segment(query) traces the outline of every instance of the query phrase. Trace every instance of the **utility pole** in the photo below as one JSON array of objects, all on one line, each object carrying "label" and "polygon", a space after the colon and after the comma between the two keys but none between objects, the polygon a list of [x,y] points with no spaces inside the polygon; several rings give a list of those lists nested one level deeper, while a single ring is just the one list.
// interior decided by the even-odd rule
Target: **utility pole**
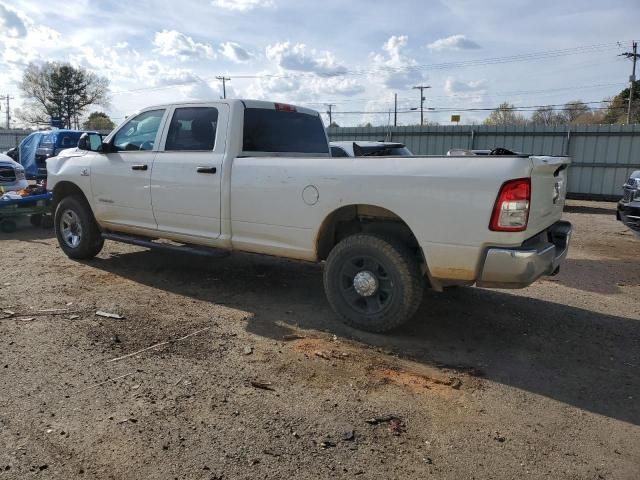
[{"label": "utility pole", "polygon": [[394,127],[398,126],[397,125],[397,93],[395,93],[394,96]]},{"label": "utility pole", "polygon": [[14,99],[15,98],[7,94],[4,97],[0,97],[1,100],[5,100],[6,102],[6,129],[9,130],[10,128],[11,115],[10,114],[10,100]]},{"label": "utility pole", "polygon": [[328,106],[328,110],[326,113],[328,114],[329,120],[329,126],[333,123],[332,120],[332,107],[337,105],[333,104],[326,104],[327,108]]},{"label": "utility pole", "polygon": [[632,52],[625,52],[619,55],[632,59],[633,65],[632,70],[632,74],[629,79],[630,83],[629,96],[628,108],[627,119],[627,124],[631,124],[631,120],[632,102],[634,91],[634,83],[636,79],[636,61],[640,56],[637,52],[637,41],[633,41],[632,46]]},{"label": "utility pole", "polygon": [[231,79],[231,78],[223,76],[216,76],[216,80],[217,79],[222,81],[223,91],[223,99],[226,99],[226,81],[230,81]]},{"label": "utility pole", "polygon": [[423,123],[424,117],[423,115],[424,111],[424,102],[425,98],[423,94],[423,90],[431,88],[431,86],[427,86],[421,85],[419,86],[414,86],[413,89],[419,89],[420,91],[420,115],[421,119],[420,124],[422,126],[424,122]]}]

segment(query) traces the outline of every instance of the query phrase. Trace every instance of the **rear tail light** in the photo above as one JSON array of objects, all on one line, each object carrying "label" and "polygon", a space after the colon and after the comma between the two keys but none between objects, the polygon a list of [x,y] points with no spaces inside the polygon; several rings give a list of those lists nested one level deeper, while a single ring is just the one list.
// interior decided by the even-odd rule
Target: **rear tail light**
[{"label": "rear tail light", "polygon": [[275,109],[276,111],[289,112],[296,112],[296,108],[294,106],[287,104],[279,103],[275,103]]},{"label": "rear tail light", "polygon": [[522,178],[505,182],[502,186],[497,197],[492,214],[489,229],[493,231],[518,232],[526,230],[529,214],[531,191],[531,184],[529,178]]}]

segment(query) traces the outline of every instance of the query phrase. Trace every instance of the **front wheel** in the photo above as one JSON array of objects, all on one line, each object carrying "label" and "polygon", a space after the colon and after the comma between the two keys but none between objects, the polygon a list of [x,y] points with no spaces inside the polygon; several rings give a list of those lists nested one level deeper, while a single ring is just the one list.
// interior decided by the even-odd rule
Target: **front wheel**
[{"label": "front wheel", "polygon": [[332,308],[348,324],[356,328],[371,332],[384,332],[394,329],[409,320],[415,313],[420,305],[424,288],[424,283],[416,256],[403,244],[389,239],[367,234],[358,234],[346,238],[333,248],[327,260],[324,272],[324,285],[327,298]]},{"label": "front wheel", "polygon": [[54,221],[55,231],[60,247],[70,259],[89,259],[95,257],[102,249],[104,242],[91,210],[86,201],[81,196],[70,196],[62,199],[56,208]]}]

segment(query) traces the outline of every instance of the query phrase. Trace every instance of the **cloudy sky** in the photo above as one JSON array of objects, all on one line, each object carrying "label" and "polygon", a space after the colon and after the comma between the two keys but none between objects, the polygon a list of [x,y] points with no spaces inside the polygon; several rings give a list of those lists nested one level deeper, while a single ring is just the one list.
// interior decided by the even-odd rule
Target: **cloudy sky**
[{"label": "cloudy sky", "polygon": [[419,114],[409,110],[419,106],[419,93],[412,86],[427,85],[425,106],[432,109],[424,118],[448,125],[451,113],[461,113],[463,123],[482,121],[487,112],[472,109],[491,108],[506,100],[518,106],[560,104],[576,98],[595,103],[622,90],[630,74],[630,61],[618,56],[640,37],[640,2],[636,0],[480,0],[322,0],[139,0],[135,2],[0,0],[0,95],[11,94],[18,109],[21,101],[18,83],[28,62],[66,61],[111,79],[111,104],[105,109],[117,122],[136,109],[161,102],[189,99],[215,99],[221,97],[221,84],[215,76],[228,76],[227,96],[291,102],[326,111],[326,103],[334,104],[334,120],[345,127],[369,121],[386,125],[397,92],[400,124],[419,123]]}]

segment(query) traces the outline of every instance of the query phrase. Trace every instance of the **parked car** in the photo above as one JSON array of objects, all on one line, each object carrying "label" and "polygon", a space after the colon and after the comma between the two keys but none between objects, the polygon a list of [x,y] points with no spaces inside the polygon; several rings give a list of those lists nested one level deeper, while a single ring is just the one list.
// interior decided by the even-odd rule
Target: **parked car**
[{"label": "parked car", "polygon": [[640,170],[633,172],[623,186],[623,198],[618,202],[617,209],[617,219],[634,232],[640,235]]},{"label": "parked car", "polygon": [[19,163],[18,160],[19,154],[18,147],[14,147],[3,153],[12,159],[13,160]]},{"label": "parked car", "polygon": [[[95,133],[82,136],[77,147],[85,155],[70,157],[60,155],[47,160],[48,188],[53,191],[56,235],[62,251],[70,258],[87,259],[99,254],[106,239],[148,247],[217,255],[234,250],[315,262],[324,261],[324,287],[329,304],[347,324],[378,333],[394,328],[411,318],[421,303],[425,283],[437,291],[455,284],[502,288],[522,288],[541,276],[556,274],[568,251],[571,224],[561,221],[569,157],[532,156],[430,157],[332,158],[322,120],[317,111],[285,104],[243,99],[157,105],[137,112],[103,140]],[[158,243],[155,239],[167,239],[184,244]]]},{"label": "parked car", "polygon": [[63,150],[71,148],[77,147],[78,141],[80,137],[86,131],[74,130],[68,130],[61,129],[48,132],[41,139],[35,153],[35,160],[38,171],[46,171],[46,159],[53,157]]},{"label": "parked car", "polygon": [[0,197],[3,192],[12,191],[16,191],[24,189],[28,186],[28,182],[27,182],[24,169],[21,165],[5,154],[0,154]]},{"label": "parked car", "polygon": [[376,156],[409,156],[414,155],[401,143],[393,142],[371,141],[338,141],[330,143],[332,157]]},{"label": "parked car", "polygon": [[46,159],[55,156],[65,149],[76,147],[79,138],[86,131],[70,130],[53,130],[49,131],[40,131],[34,132],[24,138],[16,148],[10,150],[7,154],[25,168],[27,179],[33,180],[46,177]]},{"label": "parked car", "polygon": [[452,149],[447,152],[447,156],[469,156],[504,155],[529,156],[529,154],[518,152],[512,151],[502,147],[498,147],[491,149],[464,149],[458,148]]}]

